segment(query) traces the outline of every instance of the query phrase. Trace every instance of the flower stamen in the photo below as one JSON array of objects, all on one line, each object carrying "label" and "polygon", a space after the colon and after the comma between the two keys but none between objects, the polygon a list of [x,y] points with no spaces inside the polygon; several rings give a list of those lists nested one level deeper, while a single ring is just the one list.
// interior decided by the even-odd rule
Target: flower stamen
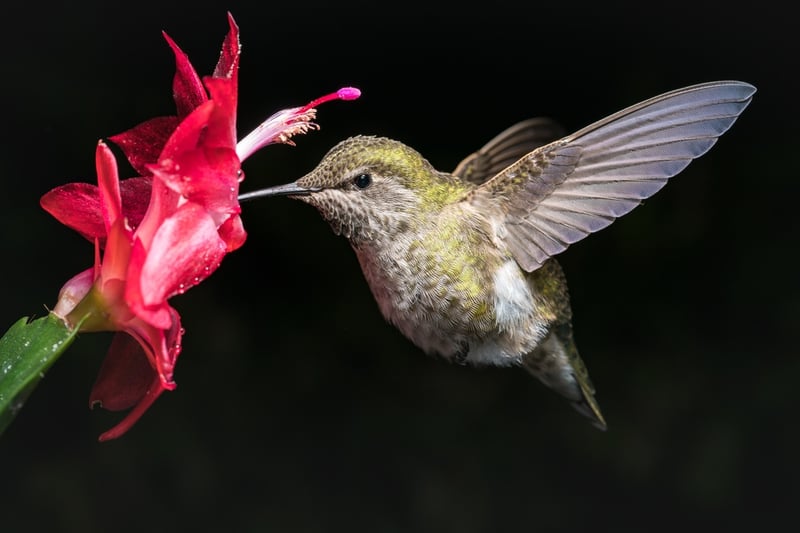
[{"label": "flower stamen", "polygon": [[344,87],[333,93],[331,93],[316,99],[310,102],[300,109],[299,113],[303,113],[308,110],[316,107],[323,103],[334,100],[340,100],[347,101],[354,100],[360,97],[361,91],[354,87]]},{"label": "flower stamen", "polygon": [[347,87],[313,100],[302,107],[286,109],[275,113],[237,143],[236,152],[241,162],[264,146],[275,143],[294,145],[292,137],[313,130],[318,130],[319,126],[312,121],[316,116],[316,107],[323,103],[334,100],[342,100],[346,101],[358,99],[361,93],[359,89],[351,87]]}]

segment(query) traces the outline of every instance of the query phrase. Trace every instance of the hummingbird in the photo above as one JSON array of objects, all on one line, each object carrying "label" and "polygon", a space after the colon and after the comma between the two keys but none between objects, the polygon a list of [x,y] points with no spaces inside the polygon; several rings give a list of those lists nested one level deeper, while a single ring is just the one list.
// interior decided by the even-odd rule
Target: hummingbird
[{"label": "hummingbird", "polygon": [[565,276],[555,257],[577,241],[607,226],[659,190],[694,159],[707,152],[750,103],[756,87],[740,81],[714,81],[674,90],[633,105],[568,135],[550,118],[532,118],[509,127],[458,164],[453,172],[438,171],[421,154],[401,142],[383,137],[360,135],[346,139],[332,148],[312,171],[294,182],[241,194],[240,202],[258,197],[287,196],[314,206],[335,232],[349,240],[382,315],[423,351],[459,364],[521,367],[563,396],[599,429],[607,429],[589,374],[574,342],[570,301]]}]

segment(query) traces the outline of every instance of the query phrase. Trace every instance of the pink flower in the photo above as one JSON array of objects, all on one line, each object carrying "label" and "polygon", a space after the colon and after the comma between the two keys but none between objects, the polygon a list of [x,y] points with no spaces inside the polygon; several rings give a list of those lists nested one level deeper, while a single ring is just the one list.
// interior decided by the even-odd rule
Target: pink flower
[{"label": "pink flower", "polygon": [[95,265],[65,283],[53,312],[83,331],[117,331],[89,398],[91,403],[113,410],[131,409],[121,422],[100,436],[100,441],[122,436],[164,391],[174,389],[173,373],[183,331],[177,311],[167,301],[202,281],[218,268],[225,255],[241,246],[247,237],[239,215],[238,190],[243,177],[240,162],[263,145],[279,142],[291,144],[291,136],[314,129],[315,105],[333,99],[355,99],[360,93],[355,89],[346,88],[301,107],[282,111],[267,120],[237,146],[236,131],[237,84],[240,48],[237,25],[229,14],[229,29],[214,74],[201,80],[182,50],[164,34],[176,57],[176,74],[172,85],[178,116],[154,118],[111,138],[122,150],[140,176],[120,181],[115,156],[102,141],[96,148],[97,187],[82,183],[69,184],[50,191],[40,201],[45,210],[95,243]]}]

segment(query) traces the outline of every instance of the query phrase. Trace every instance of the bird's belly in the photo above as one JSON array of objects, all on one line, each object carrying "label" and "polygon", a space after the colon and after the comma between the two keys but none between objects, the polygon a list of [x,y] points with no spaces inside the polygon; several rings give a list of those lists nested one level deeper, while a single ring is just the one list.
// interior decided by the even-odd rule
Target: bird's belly
[{"label": "bird's belly", "polygon": [[492,278],[492,304],[494,323],[493,333],[476,339],[471,343],[467,358],[468,362],[480,365],[504,366],[521,363],[523,355],[533,350],[547,334],[549,327],[548,321],[544,320],[535,303],[535,287],[513,259],[508,259],[494,271]]},{"label": "bird's belly", "polygon": [[487,268],[482,259],[462,248],[459,254],[434,252],[431,246],[404,247],[377,254],[372,250],[356,250],[366,279],[384,317],[420,348],[430,354],[437,354],[449,359],[463,357],[473,340],[490,334],[495,325],[491,296],[486,275]]},{"label": "bird's belly", "polygon": [[530,287],[524,274],[513,260],[488,262],[456,259],[446,263],[434,261],[422,262],[398,261],[396,252],[388,257],[356,251],[366,279],[384,317],[420,348],[430,354],[437,354],[449,359],[481,365],[487,364],[504,366],[519,363],[523,354],[533,349],[546,333],[546,328],[539,327]]}]

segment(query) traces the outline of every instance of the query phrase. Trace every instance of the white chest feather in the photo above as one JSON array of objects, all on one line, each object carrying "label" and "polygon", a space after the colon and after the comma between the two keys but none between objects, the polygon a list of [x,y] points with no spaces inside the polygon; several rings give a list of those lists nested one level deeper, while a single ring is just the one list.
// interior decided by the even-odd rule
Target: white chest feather
[{"label": "white chest feather", "polygon": [[495,334],[483,339],[479,339],[471,344],[467,359],[472,364],[504,366],[519,364],[523,355],[535,348],[547,333],[547,326],[540,318],[536,309],[532,286],[528,281],[525,274],[513,260],[508,260],[497,271],[494,277],[494,309],[496,328]]},{"label": "white chest feather", "polygon": [[515,261],[509,259],[502,267],[498,269],[494,277],[495,294],[494,299],[497,328],[501,331],[508,331],[518,328],[523,321],[529,320],[531,315],[534,311],[534,302],[529,284]]}]

